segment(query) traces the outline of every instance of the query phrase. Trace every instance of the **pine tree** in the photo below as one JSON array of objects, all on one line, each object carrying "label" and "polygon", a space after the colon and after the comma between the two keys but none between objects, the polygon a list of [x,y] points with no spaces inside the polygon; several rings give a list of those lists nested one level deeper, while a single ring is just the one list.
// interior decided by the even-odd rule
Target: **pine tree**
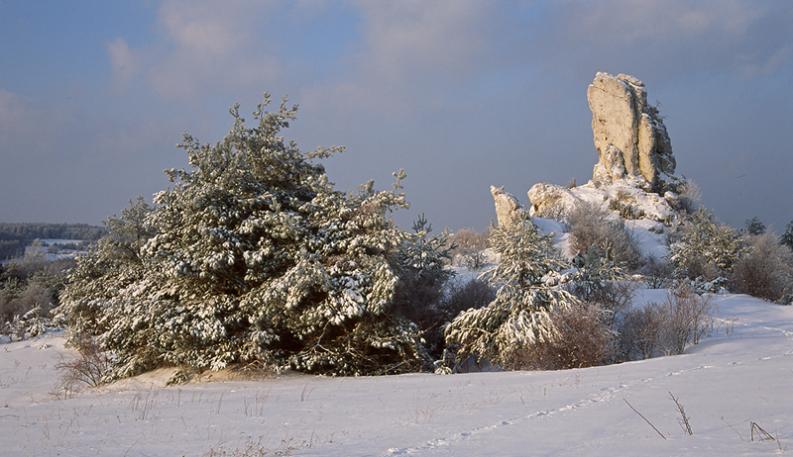
[{"label": "pine tree", "polygon": [[69,283],[62,312],[80,335],[92,335],[103,350],[112,354],[113,368],[107,379],[129,376],[164,364],[198,369],[221,369],[229,365],[255,363],[310,372],[344,375],[393,373],[417,370],[423,361],[418,329],[411,321],[388,313],[400,278],[393,260],[407,235],[394,224],[388,213],[407,205],[401,184],[405,172],[395,173],[396,185],[391,191],[375,191],[371,181],[355,194],[336,191],[318,161],[342,150],[322,148],[306,154],[280,135],[295,117],[297,109],[282,102],[277,111],[265,111],[271,99],[267,95],[254,114],[256,125],[248,128],[236,105],[230,110],[235,123],[221,142],[206,146],[187,134],[180,146],[187,152],[190,168],[166,170],[173,186],[155,195],[153,209],[138,204],[108,224],[109,235],[80,262]]},{"label": "pine tree", "polygon": [[554,339],[558,334],[551,316],[553,312],[568,309],[579,304],[579,300],[566,289],[567,277],[561,272],[570,266],[558,256],[552,244],[550,236],[540,234],[530,221],[509,228],[498,227],[491,230],[491,247],[500,255],[500,262],[491,273],[490,281],[499,287],[495,299],[486,307],[464,311],[446,328],[445,335],[447,345],[457,347],[458,361],[471,356],[487,359],[496,364],[509,367],[516,353],[536,344]]},{"label": "pine tree", "polygon": [[787,225],[785,230],[780,239],[781,244],[788,246],[793,251],[793,219]]},{"label": "pine tree", "polygon": [[441,306],[445,284],[454,275],[454,271],[445,267],[450,263],[452,245],[449,240],[448,234],[444,232],[436,236],[432,236],[432,226],[422,213],[413,224],[412,232],[407,234],[394,260],[395,267],[399,278],[394,297],[392,310],[395,314],[417,323],[430,352],[437,357],[442,350],[442,336],[441,327],[448,318]]},{"label": "pine tree", "polygon": [[756,216],[752,218],[745,221],[745,229],[748,234],[753,235],[760,235],[766,233],[766,225]]}]

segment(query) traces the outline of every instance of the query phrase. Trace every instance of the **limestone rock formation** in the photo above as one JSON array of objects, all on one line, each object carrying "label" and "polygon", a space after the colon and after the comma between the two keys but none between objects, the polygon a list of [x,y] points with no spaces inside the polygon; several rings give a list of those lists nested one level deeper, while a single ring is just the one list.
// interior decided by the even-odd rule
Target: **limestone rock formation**
[{"label": "limestone rock formation", "polygon": [[648,104],[644,83],[633,76],[622,74],[615,76],[606,73],[598,72],[587,90],[587,97],[592,116],[592,127],[595,147],[600,158],[593,171],[593,181],[597,184],[608,184],[621,179],[638,179],[642,186],[655,191],[663,191],[665,178],[674,174],[676,164],[667,131],[657,108]]},{"label": "limestone rock formation", "polygon": [[514,196],[508,193],[501,187],[491,186],[490,191],[493,197],[495,206],[498,225],[502,227],[512,227],[523,223],[528,220],[527,214],[518,201]]},{"label": "limestone rock formation", "polygon": [[563,255],[572,256],[567,242],[569,217],[582,203],[599,206],[625,222],[625,226],[637,243],[643,257],[661,259],[668,255],[669,231],[686,206],[678,193],[685,187],[685,181],[674,175],[676,164],[667,130],[657,109],[647,103],[646,89],[643,83],[634,77],[622,74],[615,76],[605,73],[597,73],[586,94],[591,111],[594,145],[598,153],[598,161],[594,168],[592,180],[582,185],[562,186],[544,183],[535,184],[528,192],[529,202],[528,215],[515,198],[498,187],[491,187],[500,226],[511,226],[521,221],[532,224],[546,233],[553,233],[555,242]]},{"label": "limestone rock formation", "polygon": [[664,223],[671,222],[680,203],[675,192],[682,182],[674,173],[676,164],[667,130],[656,108],[648,105],[645,87],[641,81],[632,76],[621,74],[615,76],[599,72],[587,89],[587,98],[592,114],[592,124],[594,144],[600,158],[594,168],[592,180],[585,185],[569,188],[550,184],[540,183],[533,186],[528,193],[531,204],[530,215],[564,221],[580,201],[602,206],[628,220],[644,219]]}]

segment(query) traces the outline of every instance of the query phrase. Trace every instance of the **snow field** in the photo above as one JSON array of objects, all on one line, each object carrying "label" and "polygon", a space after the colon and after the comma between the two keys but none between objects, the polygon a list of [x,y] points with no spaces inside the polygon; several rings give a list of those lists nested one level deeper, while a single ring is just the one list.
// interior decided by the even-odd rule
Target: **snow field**
[{"label": "snow field", "polygon": [[[793,309],[741,295],[713,295],[717,321],[712,335],[683,355],[594,368],[548,372],[503,372],[444,376],[421,374],[384,377],[328,378],[295,375],[252,381],[227,381],[164,387],[169,371],[162,370],[98,390],[83,392],[65,399],[53,395],[59,376],[54,365],[73,354],[63,347],[63,335],[48,336],[30,341],[0,345],[0,448],[3,456],[203,456],[213,449],[234,455],[234,449],[249,447],[268,451],[267,455],[356,456],[416,455],[423,456],[637,455],[654,456],[693,455],[701,456],[766,455],[793,452]],[[686,436],[678,423],[679,415],[668,393],[678,396],[690,419],[694,435]],[[777,437],[779,441],[749,441],[752,420]],[[636,305],[665,298],[664,290],[643,290],[637,295]],[[626,399],[667,437],[666,441],[625,404]]]}]

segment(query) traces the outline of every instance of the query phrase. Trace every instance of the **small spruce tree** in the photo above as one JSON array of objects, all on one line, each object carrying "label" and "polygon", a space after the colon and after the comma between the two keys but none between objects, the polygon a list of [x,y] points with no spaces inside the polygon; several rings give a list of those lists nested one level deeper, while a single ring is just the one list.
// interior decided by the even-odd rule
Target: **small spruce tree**
[{"label": "small spruce tree", "polygon": [[486,307],[464,311],[447,326],[445,336],[447,345],[457,348],[458,361],[473,356],[486,359],[501,366],[512,368],[516,353],[525,350],[535,344],[551,340],[558,334],[551,316],[551,312],[569,308],[579,303],[578,299],[564,287],[561,272],[568,265],[555,252],[550,236],[540,234],[530,221],[510,227],[498,227],[491,230],[491,246],[500,256],[500,262],[491,272],[490,281],[499,287],[494,300]]}]

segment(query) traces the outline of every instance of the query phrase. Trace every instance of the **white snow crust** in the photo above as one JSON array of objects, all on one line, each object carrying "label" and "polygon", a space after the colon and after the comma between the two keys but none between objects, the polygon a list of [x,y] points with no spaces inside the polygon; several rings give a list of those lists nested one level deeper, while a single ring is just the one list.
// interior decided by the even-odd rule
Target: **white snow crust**
[{"label": "white snow crust", "polygon": [[[97,390],[89,390],[63,400],[52,395],[59,376],[55,366],[61,359],[75,357],[59,335],[0,345],[0,455],[12,456],[203,456],[211,449],[231,451],[251,445],[277,455],[336,456],[377,456],[400,455],[433,456],[699,456],[778,455],[781,445],[773,441],[750,441],[750,422],[754,421],[779,439],[785,452],[793,452],[793,307],[778,306],[743,295],[713,295],[718,317],[712,336],[682,355],[594,368],[546,372],[509,372],[448,375],[419,374],[384,377],[332,378],[292,375],[254,381],[216,382],[164,387],[169,370],[162,370]],[[683,434],[669,391],[679,398],[689,415],[694,436]],[[634,305],[665,299],[665,290],[642,290]],[[666,441],[626,405],[626,399],[667,436]]]}]

